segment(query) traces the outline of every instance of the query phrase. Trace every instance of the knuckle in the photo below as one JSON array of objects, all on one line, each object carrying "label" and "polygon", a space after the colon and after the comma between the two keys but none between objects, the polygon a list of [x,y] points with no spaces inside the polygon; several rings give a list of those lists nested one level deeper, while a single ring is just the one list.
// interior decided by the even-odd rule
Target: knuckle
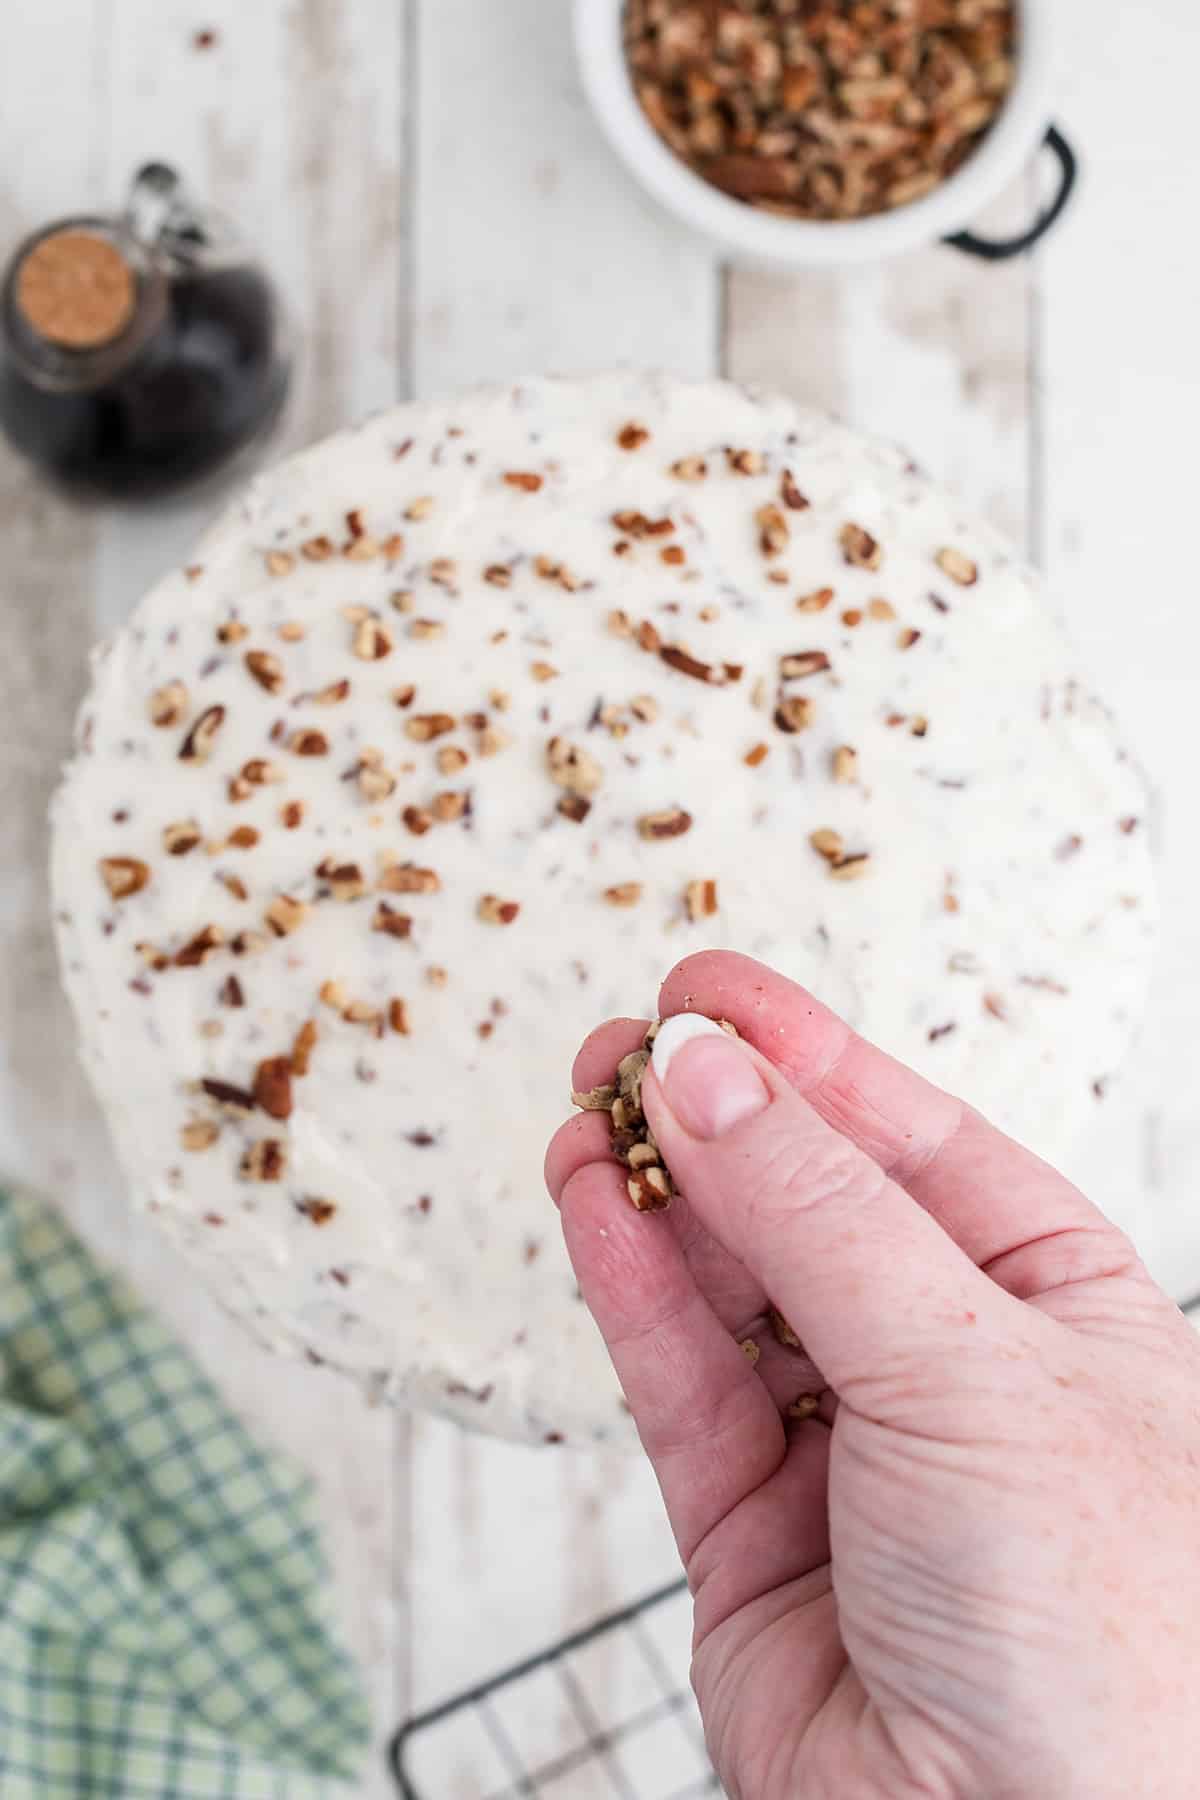
[{"label": "knuckle", "polygon": [[871,1205],[883,1191],[888,1180],[881,1169],[835,1133],[824,1130],[798,1135],[791,1131],[771,1146],[763,1173],[761,1192],[763,1208],[784,1220],[817,1208],[844,1211]]}]

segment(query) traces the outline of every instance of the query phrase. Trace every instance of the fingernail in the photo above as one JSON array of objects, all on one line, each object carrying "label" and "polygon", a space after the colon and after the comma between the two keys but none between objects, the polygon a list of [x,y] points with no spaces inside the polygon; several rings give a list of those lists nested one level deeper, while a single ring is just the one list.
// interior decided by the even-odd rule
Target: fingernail
[{"label": "fingernail", "polygon": [[679,1123],[693,1136],[703,1139],[715,1139],[732,1129],[738,1122],[766,1108],[771,1095],[744,1049],[710,1019],[697,1015],[677,1015],[664,1022],[655,1040],[652,1058],[654,1070],[669,1106]]}]

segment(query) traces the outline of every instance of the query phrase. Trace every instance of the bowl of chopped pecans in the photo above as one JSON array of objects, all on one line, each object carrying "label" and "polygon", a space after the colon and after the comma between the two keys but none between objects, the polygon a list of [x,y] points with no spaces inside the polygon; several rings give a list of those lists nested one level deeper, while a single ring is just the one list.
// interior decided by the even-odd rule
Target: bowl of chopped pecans
[{"label": "bowl of chopped pecans", "polygon": [[[991,261],[1029,249],[1059,218],[1074,186],[1077,165],[1069,144],[1047,118],[1052,26],[1050,6],[1033,0],[575,0],[576,35],[585,90],[612,145],[654,198],[738,261],[777,267],[827,267],[865,262],[915,249],[938,239]],[[981,236],[967,227],[1043,144],[1059,163],[1054,199],[1026,230],[1005,240]]]}]

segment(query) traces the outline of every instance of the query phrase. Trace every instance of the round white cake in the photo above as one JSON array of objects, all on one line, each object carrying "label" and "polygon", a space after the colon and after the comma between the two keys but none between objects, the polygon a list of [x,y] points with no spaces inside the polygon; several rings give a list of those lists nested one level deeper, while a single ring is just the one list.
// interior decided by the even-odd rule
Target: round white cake
[{"label": "round white cake", "polygon": [[540,1175],[544,1145],[569,1108],[570,1060],[584,1032],[611,1014],[653,1014],[659,979],[696,947],[736,947],[785,969],[872,1037],[1051,1158],[1088,1113],[1127,1047],[1142,998],[1154,929],[1140,785],[1027,569],[901,455],[783,401],[733,387],[624,375],[579,382],[536,381],[376,417],[267,473],[100,653],[55,817],[54,890],[62,960],[88,1066],[133,1189],[227,1302],[280,1347],[346,1368],[390,1393],[507,1436],[573,1442],[628,1436],[631,1427],[600,1340],[578,1295]]}]

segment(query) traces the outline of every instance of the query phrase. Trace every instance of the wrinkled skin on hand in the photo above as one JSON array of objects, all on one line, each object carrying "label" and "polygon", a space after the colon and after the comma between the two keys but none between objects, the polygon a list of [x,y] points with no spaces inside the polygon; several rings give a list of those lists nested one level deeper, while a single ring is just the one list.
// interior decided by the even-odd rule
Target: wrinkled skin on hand
[{"label": "wrinkled skin on hand", "polygon": [[[683,962],[664,983],[660,1011],[731,1019],[743,1041],[701,1037],[678,1050],[665,1081],[648,1072],[642,1103],[683,1197],[660,1217],[633,1212],[600,1114],[572,1119],[550,1145],[546,1171],[583,1293],[606,1339],[665,1500],[696,1603],[693,1676],[715,1765],[733,1800],[865,1800],[896,1796],[1107,1800],[1192,1794],[1200,1764],[1200,1340],[1142,1267],[1130,1243],[1065,1180],[955,1100],[865,1043],[803,990],[746,958],[709,952]],[[606,1024],[584,1044],[573,1073],[577,1089],[603,1082],[645,1030],[645,1020]],[[774,1304],[805,1348],[782,1345],[768,1321]],[[789,1403],[820,1391],[816,1415],[792,1418]]]}]

